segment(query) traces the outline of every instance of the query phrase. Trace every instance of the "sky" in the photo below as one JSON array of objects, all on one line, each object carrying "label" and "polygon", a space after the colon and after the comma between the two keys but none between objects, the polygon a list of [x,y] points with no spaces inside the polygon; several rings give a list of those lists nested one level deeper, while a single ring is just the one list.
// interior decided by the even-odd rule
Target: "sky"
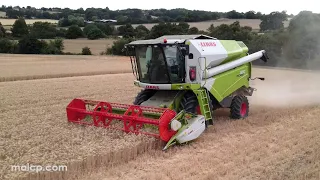
[{"label": "sky", "polygon": [[25,7],[29,5],[30,6],[38,8],[45,7],[55,7],[76,9],[81,7],[85,9],[91,7],[99,8],[103,8],[107,7],[112,10],[131,8],[148,9],[155,9],[162,8],[169,9],[180,8],[184,8],[192,10],[199,10],[214,11],[225,12],[233,10],[240,12],[246,12],[252,10],[257,12],[268,13],[275,11],[279,11],[286,10],[288,14],[297,14],[301,11],[306,10],[311,11],[315,13],[320,13],[320,0],[295,0],[295,2],[291,1],[271,0],[264,1],[260,0],[201,0],[203,1],[187,0],[182,1],[180,0],[108,0],[82,0],[78,1],[70,0],[7,0],[1,0],[0,5]]}]

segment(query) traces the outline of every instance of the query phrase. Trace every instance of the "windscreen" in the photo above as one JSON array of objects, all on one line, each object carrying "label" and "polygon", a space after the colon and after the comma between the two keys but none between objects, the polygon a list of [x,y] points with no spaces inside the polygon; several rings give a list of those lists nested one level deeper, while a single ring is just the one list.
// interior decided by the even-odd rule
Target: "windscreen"
[{"label": "windscreen", "polygon": [[183,63],[182,65],[183,59],[178,51],[176,46],[155,46],[142,46],[136,47],[136,56],[138,67],[140,81],[146,83],[158,84],[173,83],[182,83],[184,74],[180,71],[184,68]]}]

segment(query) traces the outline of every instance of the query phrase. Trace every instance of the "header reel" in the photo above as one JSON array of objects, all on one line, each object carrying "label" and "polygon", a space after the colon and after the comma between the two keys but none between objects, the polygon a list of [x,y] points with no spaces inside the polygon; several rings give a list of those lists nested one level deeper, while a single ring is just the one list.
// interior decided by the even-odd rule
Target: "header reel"
[{"label": "header reel", "polygon": [[68,121],[77,124],[114,129],[123,131],[127,133],[142,134],[158,138],[167,143],[167,145],[162,149],[165,150],[170,146],[177,143],[184,143],[197,138],[205,129],[205,120],[203,116],[199,116],[182,111],[177,114],[174,110],[163,108],[159,108],[144,106],[131,105],[98,101],[78,99],[73,99],[66,108]]}]

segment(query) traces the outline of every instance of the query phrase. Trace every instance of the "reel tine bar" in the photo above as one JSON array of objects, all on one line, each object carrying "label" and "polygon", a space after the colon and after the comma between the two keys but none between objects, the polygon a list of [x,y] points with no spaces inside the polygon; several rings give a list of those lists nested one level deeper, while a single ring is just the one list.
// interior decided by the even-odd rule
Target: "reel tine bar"
[{"label": "reel tine bar", "polygon": [[[163,108],[158,108],[142,106],[113,103],[96,101],[79,99],[73,99],[66,108],[68,121],[74,123],[85,125],[107,128],[121,130],[127,133],[143,134],[148,135],[159,138],[160,137],[159,132],[155,133],[144,131],[142,130],[144,125],[153,125],[159,127],[160,122],[162,118],[168,118],[165,114],[172,113],[176,113],[169,109]],[[122,123],[122,128],[113,126],[111,123],[115,121],[123,121],[117,125],[120,127]],[[89,110],[85,107],[89,105],[94,106],[93,110]],[[154,118],[146,117],[148,113],[158,118]],[[92,120],[87,123],[88,117]]]}]

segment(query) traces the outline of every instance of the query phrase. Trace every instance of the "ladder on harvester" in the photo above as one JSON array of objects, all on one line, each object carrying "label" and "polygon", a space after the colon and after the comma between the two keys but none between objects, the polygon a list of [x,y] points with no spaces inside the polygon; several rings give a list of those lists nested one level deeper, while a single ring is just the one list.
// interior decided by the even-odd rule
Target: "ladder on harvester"
[{"label": "ladder on harvester", "polygon": [[213,124],[212,109],[212,108],[209,95],[207,90],[205,89],[199,89],[201,90],[196,90],[196,94],[198,98],[201,112],[202,112],[202,114],[205,118],[207,123],[205,124],[211,125]]}]

